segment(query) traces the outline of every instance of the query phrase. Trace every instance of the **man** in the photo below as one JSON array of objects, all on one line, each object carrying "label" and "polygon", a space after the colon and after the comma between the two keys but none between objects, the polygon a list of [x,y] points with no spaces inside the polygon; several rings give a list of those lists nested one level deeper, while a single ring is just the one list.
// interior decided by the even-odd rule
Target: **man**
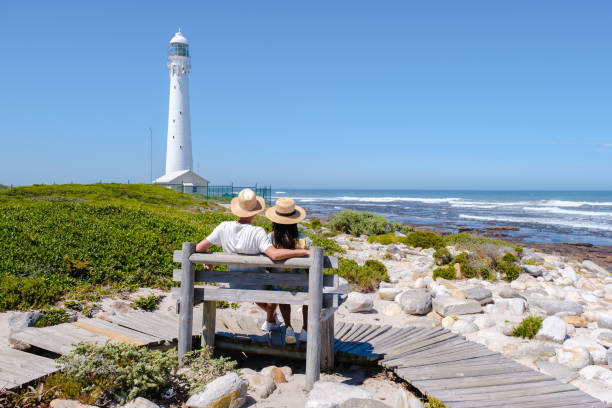
[{"label": "man", "polygon": [[[263,253],[275,261],[296,257],[309,256],[309,249],[289,249],[275,248],[264,229],[251,224],[254,217],[265,209],[265,202],[263,198],[259,197],[250,189],[243,189],[231,202],[230,208],[232,213],[241,218],[237,221],[225,221],[218,225],[210,235],[196,245],[196,252],[206,252],[212,245],[221,246],[224,252],[232,254],[246,254],[250,255]],[[266,312],[266,321],[261,329],[267,331],[272,330],[278,327],[276,320],[276,304],[258,303],[256,304]],[[240,289],[263,289],[263,285],[259,286],[233,285],[230,287]],[[228,267],[231,271],[238,271],[242,270],[253,271],[253,268]]]}]

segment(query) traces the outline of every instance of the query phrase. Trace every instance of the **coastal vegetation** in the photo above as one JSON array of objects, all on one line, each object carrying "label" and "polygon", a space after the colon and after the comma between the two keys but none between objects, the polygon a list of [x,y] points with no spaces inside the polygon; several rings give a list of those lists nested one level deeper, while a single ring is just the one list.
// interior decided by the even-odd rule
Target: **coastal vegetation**
[{"label": "coastal vegetation", "polygon": [[[215,203],[162,187],[145,185],[95,184],[87,185],[30,186],[8,189],[0,191],[0,251],[3,255],[0,259],[0,310],[40,308],[53,304],[62,298],[94,302],[104,295],[121,290],[130,290],[142,286],[168,288],[172,285],[172,251],[181,247],[183,241],[198,241],[210,233],[219,222],[238,218],[219,212]],[[264,227],[270,227],[258,220]]]},{"label": "coastal vegetation", "polygon": [[130,306],[135,309],[140,309],[146,311],[151,311],[155,309],[161,300],[161,296],[159,296],[152,294],[148,296],[142,296],[133,301]]},{"label": "coastal vegetation", "polygon": [[45,310],[40,318],[35,322],[35,327],[45,327],[59,324],[64,323],[68,321],[70,317],[64,308],[52,309],[54,308]]},{"label": "coastal vegetation", "polygon": [[397,231],[404,233],[412,232],[412,227],[395,222],[391,222],[384,217],[380,215],[369,212],[360,212],[352,210],[343,210],[333,215],[328,224],[329,228],[333,231],[357,236],[364,235],[377,235]]},{"label": "coastal vegetation", "polygon": [[337,270],[330,270],[330,273],[335,273],[347,280],[353,289],[364,292],[370,292],[376,290],[381,282],[389,282],[390,280],[385,265],[379,261],[375,260],[367,260],[364,265],[359,265],[356,261],[345,258],[339,258],[339,265]]},{"label": "coastal vegetation", "polygon": [[539,316],[528,316],[522,320],[520,324],[515,327],[512,333],[513,337],[519,337],[524,338],[533,339],[542,326],[543,319]]}]

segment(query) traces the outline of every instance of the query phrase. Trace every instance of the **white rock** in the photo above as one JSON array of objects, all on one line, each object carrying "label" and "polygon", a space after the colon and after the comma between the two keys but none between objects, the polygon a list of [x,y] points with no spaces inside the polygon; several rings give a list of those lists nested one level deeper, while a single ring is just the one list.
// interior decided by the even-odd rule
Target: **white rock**
[{"label": "white rock", "polygon": [[360,312],[369,312],[373,307],[373,302],[370,296],[366,294],[358,292],[352,292],[348,294],[347,299],[344,304],[349,311],[353,313]]},{"label": "white rock", "polygon": [[597,320],[598,329],[599,328],[603,328],[612,329],[612,314],[600,314]]},{"label": "white rock", "polygon": [[404,312],[408,314],[417,315],[425,315],[431,311],[432,303],[432,299],[431,295],[422,289],[416,290],[408,290],[403,292],[398,298],[398,302]]},{"label": "white rock", "polygon": [[557,313],[563,312],[567,312],[573,315],[581,315],[583,312],[583,306],[576,302],[564,301],[559,300],[549,299],[538,297],[529,297],[529,304],[530,308],[534,306],[543,310],[549,315],[553,315]]},{"label": "white rock", "polygon": [[559,343],[562,343],[565,339],[567,335],[567,329],[566,324],[563,320],[558,317],[554,316],[550,316],[545,318],[542,324],[541,328],[537,333],[535,337],[538,340],[551,341]]},{"label": "white rock", "polygon": [[399,294],[404,290],[400,288],[391,287],[393,288],[383,288],[379,289],[378,294],[380,298],[380,299],[387,300],[392,300]]},{"label": "white rock", "polygon": [[411,393],[405,389],[400,387],[396,395],[395,402],[393,406],[395,408],[423,408],[423,403]]},{"label": "white rock", "polygon": [[494,326],[495,326],[496,322],[495,323],[494,319],[487,315],[483,315],[478,317],[474,320],[474,324],[481,330]]},{"label": "white rock", "polygon": [[592,360],[594,364],[607,364],[606,355],[606,349],[594,339],[587,337],[578,336],[569,339],[564,342],[562,347],[571,348],[578,347],[582,347],[586,348],[589,352]]},{"label": "white rock", "polygon": [[582,347],[569,348],[561,347],[556,352],[558,364],[559,363],[575,369],[580,369],[588,365],[592,364],[591,356],[589,352],[586,348]]},{"label": "white rock", "polygon": [[129,402],[122,407],[125,408],[159,408],[159,406],[151,401],[145,398],[141,397],[137,397],[137,398]]},{"label": "white rock", "polygon": [[574,270],[574,269],[569,266],[565,266],[567,267],[561,270],[561,275],[572,282],[576,282],[578,278],[578,276]]},{"label": "white rock", "polygon": [[418,289],[421,288],[427,288],[427,284],[423,278],[419,278],[415,281],[414,286],[414,288]]},{"label": "white rock", "polygon": [[612,371],[606,368],[599,366],[594,365],[590,365],[583,368],[579,371],[580,376],[587,380],[596,380],[604,382],[612,386]]},{"label": "white rock", "polygon": [[589,260],[586,260],[582,262],[582,266],[589,271],[593,273],[605,276],[609,276],[609,272],[604,269],[604,268]]},{"label": "white rock", "polygon": [[524,299],[520,298],[504,298],[495,300],[495,307],[501,312],[505,312],[514,315],[518,315],[518,316],[522,315],[525,311],[527,303]]},{"label": "white rock", "polygon": [[214,408],[219,406],[223,400],[223,406],[229,408],[240,408],[246,401],[247,383],[235,373],[229,373],[212,381],[206,386],[205,390],[190,397],[185,405],[190,408]]},{"label": "white rock", "polygon": [[249,388],[253,390],[258,397],[263,398],[267,398],[277,387],[273,377],[265,376],[261,374],[250,375],[246,378],[249,384]]},{"label": "white rock", "polygon": [[447,316],[443,318],[441,322],[441,326],[444,328],[449,329],[452,327],[455,322],[455,319],[451,316]]},{"label": "white rock", "polygon": [[464,320],[457,320],[452,326],[451,330],[457,333],[464,335],[477,332],[479,330],[478,326],[471,322]]},{"label": "white rock", "polygon": [[327,381],[317,381],[310,392],[306,403],[305,408],[337,408],[344,402],[352,398],[367,399],[371,399],[373,398],[371,394],[362,388],[355,386],[346,384]]},{"label": "white rock", "polygon": [[480,313],[483,309],[478,301],[459,299],[448,296],[437,296],[433,301],[433,307],[436,312],[442,316],[467,314]]}]

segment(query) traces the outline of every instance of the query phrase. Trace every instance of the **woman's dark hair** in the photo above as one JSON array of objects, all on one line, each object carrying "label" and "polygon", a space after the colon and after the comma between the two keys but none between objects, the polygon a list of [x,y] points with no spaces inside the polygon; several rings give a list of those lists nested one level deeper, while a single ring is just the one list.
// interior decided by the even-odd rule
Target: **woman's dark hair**
[{"label": "woman's dark hair", "polygon": [[283,224],[273,223],[272,227],[273,235],[273,244],[275,248],[290,249],[296,249],[298,242],[299,237],[298,232],[297,224]]}]

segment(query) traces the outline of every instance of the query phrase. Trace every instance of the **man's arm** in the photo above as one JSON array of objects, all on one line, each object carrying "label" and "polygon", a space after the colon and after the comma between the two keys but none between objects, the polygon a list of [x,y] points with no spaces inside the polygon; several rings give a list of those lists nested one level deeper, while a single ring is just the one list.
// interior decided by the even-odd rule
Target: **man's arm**
[{"label": "man's arm", "polygon": [[196,245],[196,252],[207,252],[208,250],[212,245],[212,243],[207,239],[205,239]]},{"label": "man's arm", "polygon": [[286,249],[276,248],[273,246],[269,246],[264,252],[270,259],[274,261],[278,261],[296,257],[300,257],[309,256],[309,249]]}]

